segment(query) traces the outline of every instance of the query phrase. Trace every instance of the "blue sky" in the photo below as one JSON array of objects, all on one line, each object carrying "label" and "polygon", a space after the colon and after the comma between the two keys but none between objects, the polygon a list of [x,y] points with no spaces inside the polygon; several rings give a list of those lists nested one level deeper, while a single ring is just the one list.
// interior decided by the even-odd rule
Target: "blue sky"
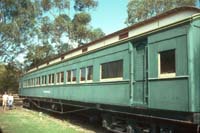
[{"label": "blue sky", "polygon": [[98,0],[98,6],[97,8],[90,11],[92,18],[91,25],[95,28],[100,28],[102,29],[104,33],[109,34],[119,30],[126,27],[126,26],[124,23],[127,17],[127,5],[129,0]]},{"label": "blue sky", "polygon": [[[127,26],[124,23],[127,17],[127,5],[129,0],[98,0],[98,4],[97,8],[90,10],[92,21],[91,19],[91,23],[90,23],[93,28],[101,28],[103,32],[107,35],[124,28]],[[18,58],[22,63],[24,60],[24,54],[20,54],[18,57]],[[71,14],[72,16],[73,14],[73,10],[72,10]],[[73,8],[73,7],[74,6],[70,7]]]}]

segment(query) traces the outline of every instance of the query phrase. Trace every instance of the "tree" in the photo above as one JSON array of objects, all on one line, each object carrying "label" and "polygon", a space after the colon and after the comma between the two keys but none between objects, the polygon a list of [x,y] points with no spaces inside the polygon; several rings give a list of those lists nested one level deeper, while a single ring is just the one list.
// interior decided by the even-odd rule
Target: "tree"
[{"label": "tree", "polygon": [[[33,51],[27,52],[26,48],[27,50],[35,50],[32,45],[44,46],[51,45],[53,49],[56,48],[56,52],[51,54],[59,54],[59,51],[66,51],[59,49],[66,45],[70,45],[69,49],[73,48],[73,44],[83,44],[91,41],[91,33],[95,39],[96,38],[101,37],[105,34],[94,34],[93,29],[89,24],[91,20],[91,16],[87,11],[97,6],[97,0],[74,0],[74,8],[75,14],[74,16],[70,15],[70,0],[40,0],[42,1],[34,0],[4,0],[0,2],[0,59],[6,62],[13,61],[18,53],[24,52],[29,54]],[[31,59],[32,62],[34,60],[28,57],[31,55],[27,55],[27,59]],[[34,52],[37,53],[37,51]],[[43,59],[43,57],[40,58]]]},{"label": "tree", "polygon": [[63,44],[57,45],[58,53],[60,55],[67,52],[68,51],[72,50],[73,48],[70,44],[66,43],[61,43]]},{"label": "tree", "polygon": [[95,28],[97,29],[91,29],[91,32],[89,33],[89,37],[91,41],[97,40],[98,39],[106,35],[105,34],[100,28],[99,28]]},{"label": "tree", "polygon": [[53,57],[54,55],[53,47],[51,45],[45,44],[47,45],[43,44],[45,45],[30,45],[28,48],[28,52],[25,58],[26,60],[25,59],[25,64],[28,64],[28,68],[29,66],[31,67],[35,67],[44,62],[45,59]]},{"label": "tree", "polygon": [[176,7],[185,6],[194,6],[196,1],[197,0],[130,0],[127,7],[128,7],[127,11],[128,15],[128,17],[125,23],[128,25],[131,25],[138,22],[142,21],[158,14],[174,8]]},{"label": "tree", "polygon": [[98,4],[97,1],[91,0],[75,0],[74,10],[75,9],[77,11],[86,11],[84,10],[89,9],[97,7]]},{"label": "tree", "polygon": [[0,59],[4,61],[8,61],[13,60],[14,57],[21,52],[25,50],[24,49],[23,45],[27,43],[28,41],[27,36],[26,36],[29,31],[30,33],[30,28],[34,26],[34,22],[35,14],[33,14],[34,11],[33,6],[30,1],[26,0],[14,0],[16,1],[10,0],[2,0],[4,1],[0,1],[0,12],[1,16],[0,29]]},{"label": "tree", "polygon": [[8,63],[10,64],[4,65],[0,65],[0,93],[4,93],[5,91],[9,92],[7,91],[11,92],[16,93],[18,92],[19,85],[18,87],[18,80],[21,74],[21,70],[18,68],[16,63],[12,62]]},{"label": "tree", "polygon": [[[88,11],[93,8],[97,7],[97,1],[93,0],[74,0],[74,7],[75,15],[70,15],[70,0],[1,0],[0,3],[0,62],[2,61],[7,62],[7,65],[0,65],[0,92],[7,91],[17,91],[18,85],[18,80],[23,68],[20,63],[19,63],[14,59],[20,52],[26,54],[25,67],[35,67],[44,62],[46,58],[50,58],[56,56],[55,54],[61,54],[70,50],[74,48],[73,43],[78,44],[78,43],[82,44],[104,36],[104,33],[99,29],[93,29],[90,25],[91,17]],[[67,42],[62,40],[68,40]]]},{"label": "tree", "polygon": [[[88,42],[92,41],[101,37],[105,35],[104,34],[99,28],[98,32],[90,26],[91,17],[89,13],[87,11],[97,6],[97,1],[93,0],[75,0],[74,5],[75,14],[72,18],[69,13],[70,13],[70,1],[68,0],[53,0],[55,1],[47,0],[43,0],[41,5],[41,3],[38,4],[42,13],[46,13],[50,15],[45,16],[46,18],[43,17],[41,23],[42,23],[41,28],[39,27],[36,29],[42,29],[36,32],[41,36],[38,37],[40,41],[41,45],[44,43],[49,44],[54,44],[54,48],[56,49],[54,54],[61,54],[70,50],[74,48],[74,46],[78,44],[78,46],[82,45]],[[34,65],[38,64],[35,61]],[[43,61],[43,58],[39,59]],[[48,19],[51,17],[52,20]],[[41,42],[43,39],[42,44]]]}]

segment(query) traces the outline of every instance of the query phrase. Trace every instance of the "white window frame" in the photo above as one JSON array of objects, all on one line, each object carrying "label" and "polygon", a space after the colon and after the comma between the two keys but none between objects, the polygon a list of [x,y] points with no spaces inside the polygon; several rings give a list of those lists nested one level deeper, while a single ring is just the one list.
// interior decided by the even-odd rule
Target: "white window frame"
[{"label": "white window frame", "polygon": [[[48,82],[47,85],[54,85],[55,83],[57,83],[57,77],[56,77],[57,75],[55,76],[55,73],[48,74]],[[53,83],[53,79],[54,79],[54,83]],[[49,83],[49,80],[50,80],[50,83]],[[50,75],[50,78],[49,78]],[[56,74],[58,74],[56,73]],[[56,79],[55,78],[56,77]],[[55,81],[56,80],[56,82]],[[46,85],[44,84],[44,85]],[[53,75],[54,75],[54,76]],[[45,78],[44,78],[45,79]],[[44,80],[45,81],[45,80]],[[45,82],[44,83],[45,83]]]},{"label": "white window frame", "polygon": [[[87,66],[86,69],[86,82],[92,82],[93,80],[93,66],[91,65],[89,66]],[[88,74],[89,70],[88,72],[89,69],[87,68],[92,67],[92,79],[90,80],[88,80]]]},{"label": "white window frame", "polygon": [[[86,77],[87,74],[86,67],[82,67],[78,70],[80,70],[79,73],[79,82],[81,83],[85,83],[87,79],[86,80],[87,76]],[[82,77],[81,73],[81,69],[85,69],[85,80],[82,81],[81,78]]]},{"label": "white window frame", "polygon": [[[161,54],[159,51],[158,56],[158,78],[172,78],[176,77],[176,72],[170,73],[161,73],[161,59],[160,54]],[[174,49],[174,51],[175,51],[175,50]],[[163,52],[164,52],[164,51],[163,50]],[[176,58],[176,57],[175,56],[175,58]],[[175,64],[176,66],[176,63]]]},{"label": "white window frame", "polygon": [[48,85],[52,85],[52,77],[51,79],[52,75],[50,74],[48,74]]},{"label": "white window frame", "polygon": [[37,77],[37,86],[40,86],[40,77]]},{"label": "white window frame", "polygon": [[[66,83],[69,84],[73,84],[77,83],[77,69],[72,69],[71,70],[67,70],[66,73]],[[76,78],[76,81],[73,81],[73,71],[75,70],[76,72],[76,76],[75,74]],[[70,76],[70,83],[68,80],[68,71],[70,71],[71,75],[70,74],[71,78]]]},{"label": "white window frame", "polygon": [[[77,73],[77,69],[72,69],[71,72],[71,83],[73,83],[73,84],[77,82]],[[76,71],[76,76],[75,74],[76,79],[74,82],[73,80],[73,71]]]},{"label": "white window frame", "polygon": [[[81,67],[79,72],[79,81],[80,81],[80,83],[91,83],[93,81],[93,78],[91,80],[88,80],[88,72],[89,72],[89,70],[88,67],[92,67],[93,68],[93,66],[92,65],[86,66],[86,67]],[[84,81],[81,81],[81,70],[83,68],[85,69],[85,80]],[[92,74],[93,75],[93,73]],[[92,77],[93,77],[93,76]]]},{"label": "white window frame", "polygon": [[48,79],[46,74],[45,76],[44,74],[44,85],[48,85],[48,83],[47,79]]},{"label": "white window frame", "polygon": [[[72,75],[71,77],[72,73],[71,70],[67,70],[66,73],[66,83],[69,84],[70,84],[72,80]],[[70,72],[70,81],[68,81],[68,72]]]},{"label": "white window frame", "polygon": [[[103,79],[102,76],[102,64],[104,64],[103,62],[100,66],[100,82],[106,82],[119,81],[123,81],[123,70],[122,73],[122,77],[111,78],[107,78]],[[111,61],[109,62],[113,62],[115,61]],[[109,63],[108,61],[107,63]],[[123,61],[123,60],[122,59],[122,61]],[[106,63],[106,62],[105,61],[105,63]],[[123,65],[123,64],[122,63],[122,65]]]},{"label": "white window frame", "polygon": [[[61,82],[61,72],[57,72],[56,75],[56,79],[55,83],[56,85],[63,84],[65,82]],[[59,78],[59,83],[58,81]]]},{"label": "white window frame", "polygon": [[45,84],[45,75],[42,75],[42,79],[41,86],[44,86]]},{"label": "white window frame", "polygon": [[[65,75],[64,71],[61,71],[60,74],[60,84],[64,84],[65,78],[64,80],[64,75]],[[62,72],[63,74],[63,81],[61,83],[62,76]]]},{"label": "white window frame", "polygon": [[[55,83],[55,73],[52,73],[51,76],[51,85],[54,85]],[[53,80],[54,78],[54,83],[52,82]],[[54,75],[54,76],[53,77],[53,75]]]}]

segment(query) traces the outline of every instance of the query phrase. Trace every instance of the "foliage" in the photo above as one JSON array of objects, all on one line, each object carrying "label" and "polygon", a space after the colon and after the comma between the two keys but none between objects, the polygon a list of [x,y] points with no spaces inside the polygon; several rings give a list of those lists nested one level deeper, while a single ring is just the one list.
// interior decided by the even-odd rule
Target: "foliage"
[{"label": "foliage", "polygon": [[87,9],[93,8],[97,7],[98,4],[97,1],[91,0],[75,0],[74,10],[75,9],[77,11],[85,11]]},{"label": "foliage", "polygon": [[9,92],[7,91],[16,92],[14,93],[18,92],[18,81],[20,74],[21,76],[21,72],[20,68],[18,68],[16,64],[12,63],[10,63],[6,65],[0,65],[0,93],[2,93],[6,91]]},{"label": "foliage", "polygon": [[176,7],[185,6],[194,6],[196,1],[197,0],[130,0],[127,7],[128,7],[127,11],[128,15],[128,17],[125,23],[129,25],[136,23],[140,21],[142,21],[158,14],[166,11]]},{"label": "foliage", "polygon": [[90,33],[89,32],[89,37],[91,41],[97,40],[98,39],[104,36],[105,36],[104,32],[99,28],[95,29],[92,29]]},{"label": "foliage", "polygon": [[0,1],[0,11],[1,17],[0,30],[0,59],[6,61],[11,60],[18,54],[24,50],[23,45],[24,45],[28,42],[26,34],[27,34],[34,25],[35,18],[35,14],[33,14],[34,10],[32,5],[30,1],[26,0],[14,0],[16,1],[10,0],[2,0],[4,1]]},{"label": "foliage", "polygon": [[31,45],[28,47],[28,51],[29,51],[26,56],[25,58],[27,59],[25,63],[28,64],[30,64],[30,67],[35,67],[39,64],[43,63],[44,61],[47,57],[51,57],[55,55],[52,53],[54,53],[53,49],[51,45],[41,45],[43,46],[37,45]]},{"label": "foliage", "polygon": [[[33,58],[31,58],[35,56],[33,55],[38,55],[35,50],[35,53],[30,52],[28,53],[29,55],[27,59],[28,60],[33,62],[31,66],[35,66],[39,64],[45,58],[54,56],[56,54],[61,54],[70,50],[77,44],[83,44],[88,42],[95,38],[96,39],[101,37],[105,35],[104,34],[100,29],[101,33],[102,34],[97,34],[89,24],[91,20],[91,18],[90,14],[86,12],[86,8],[88,10],[97,6],[97,2],[93,0],[83,0],[75,1],[74,6],[75,13],[73,17],[70,17],[70,1],[68,0],[57,0],[51,1],[47,0],[43,0],[42,7],[41,9],[40,7],[41,12],[50,14],[42,18],[42,22],[41,28],[37,28],[42,30],[36,33],[41,35],[38,37],[41,42],[42,39],[42,46],[45,42],[46,45],[50,44],[54,44],[55,45],[51,48],[53,49],[55,48],[56,50],[50,53],[54,53],[51,56],[49,55],[45,57],[44,58],[40,56]],[[50,21],[50,16],[54,18]],[[55,9],[56,13],[53,13]],[[90,36],[93,35],[93,38]],[[30,55],[31,53],[32,55],[31,57]],[[67,12],[68,9],[68,14]],[[65,40],[62,39],[64,38]]]},{"label": "foliage", "polygon": [[[42,1],[34,0],[4,0],[0,2],[0,21],[1,19],[0,28],[0,59],[6,62],[13,61],[18,54],[22,52],[27,53],[26,57],[26,61],[27,65],[37,66],[44,58],[55,56],[53,55],[58,54],[65,52],[73,47],[78,44],[83,44],[101,37],[105,34],[100,30],[93,29],[90,25],[91,17],[87,11],[98,6],[97,1],[93,0],[77,0],[73,1],[75,14],[72,16],[70,13],[72,9],[70,8],[71,0],[40,0]],[[62,48],[68,48],[64,50]]]},{"label": "foliage", "polygon": [[60,55],[67,52],[68,51],[72,50],[74,48],[72,46],[67,43],[64,43],[60,45],[57,45],[58,53]]}]

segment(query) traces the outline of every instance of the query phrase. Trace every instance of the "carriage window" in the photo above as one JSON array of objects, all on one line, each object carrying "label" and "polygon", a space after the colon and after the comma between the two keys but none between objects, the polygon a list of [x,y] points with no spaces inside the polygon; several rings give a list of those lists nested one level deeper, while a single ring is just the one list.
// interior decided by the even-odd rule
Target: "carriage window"
[{"label": "carriage window", "polygon": [[120,60],[116,61],[105,63],[101,65],[101,77],[102,79],[115,78],[122,78],[123,74],[123,60]]},{"label": "carriage window", "polygon": [[45,74],[44,79],[44,84],[47,84],[47,76]]},{"label": "carriage window", "polygon": [[32,86],[34,86],[34,78],[32,78]]},{"label": "carriage window", "polygon": [[54,77],[55,79],[54,74],[51,75],[52,81],[51,79],[52,83],[54,83]]},{"label": "carriage window", "polygon": [[45,82],[44,78],[45,76],[43,74],[42,79],[42,85],[44,85],[44,80]]},{"label": "carriage window", "polygon": [[42,86],[44,83],[44,75],[42,75]]},{"label": "carriage window", "polygon": [[88,66],[87,69],[87,80],[92,80],[93,76],[93,66]]},{"label": "carriage window", "polygon": [[32,79],[30,79],[30,87],[32,87]]},{"label": "carriage window", "polygon": [[23,81],[23,86],[25,89],[26,85],[26,81]]},{"label": "carriage window", "polygon": [[61,83],[65,82],[64,81],[64,72],[60,72],[61,79]]},{"label": "carriage window", "polygon": [[30,80],[28,78],[28,88],[30,85]]},{"label": "carriage window", "polygon": [[71,83],[76,82],[77,79],[76,78],[77,74],[76,76],[77,70],[75,69],[71,70],[68,70],[67,73],[67,83]]},{"label": "carriage window", "polygon": [[67,71],[67,82],[71,82],[71,71]]},{"label": "carriage window", "polygon": [[89,67],[84,67],[80,69],[80,81],[91,81],[92,80],[93,72],[93,66],[87,66]]},{"label": "carriage window", "polygon": [[40,85],[40,77],[38,77],[38,85]]},{"label": "carriage window", "polygon": [[27,79],[27,87],[30,87],[30,79]]},{"label": "carriage window", "polygon": [[85,68],[81,68],[80,71],[80,81],[85,81],[86,80],[85,76],[86,78],[86,68],[84,67]]},{"label": "carriage window", "polygon": [[57,73],[56,76],[56,80],[57,78],[56,83],[60,83],[60,73]]},{"label": "carriage window", "polygon": [[36,87],[38,84],[38,78],[36,76],[35,80],[36,82]]},{"label": "carriage window", "polygon": [[49,74],[49,84],[51,84],[51,74]]},{"label": "carriage window", "polygon": [[49,77],[48,81],[50,81],[47,83],[51,84],[54,84],[54,77],[55,79],[54,74],[49,74],[49,76],[47,77]]},{"label": "carriage window", "polygon": [[76,80],[76,69],[72,70],[72,82],[75,82]]},{"label": "carriage window", "polygon": [[167,50],[169,51],[164,51],[159,53],[158,60],[159,64],[158,62],[159,67],[158,65],[159,70],[158,68],[159,72],[159,77],[174,77],[176,72],[174,71],[176,71],[175,62],[175,50]]}]

